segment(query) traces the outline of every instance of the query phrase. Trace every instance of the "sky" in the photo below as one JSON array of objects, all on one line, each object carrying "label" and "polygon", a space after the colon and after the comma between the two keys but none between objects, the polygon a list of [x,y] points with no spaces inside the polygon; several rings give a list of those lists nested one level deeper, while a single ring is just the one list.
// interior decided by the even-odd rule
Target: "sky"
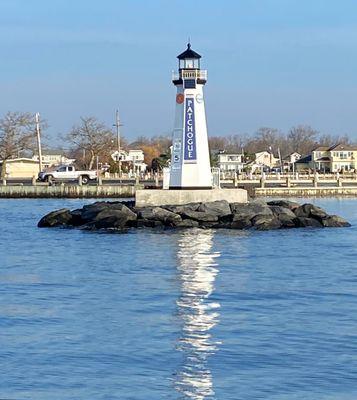
[{"label": "sky", "polygon": [[176,90],[171,81],[171,72],[177,68],[176,56],[185,49],[189,36],[194,50],[202,55],[201,67],[208,70],[208,79],[205,89],[205,99],[209,135],[253,134],[260,126],[271,127],[285,131],[297,124],[310,125],[322,133],[335,135],[346,134],[357,140],[357,0],[193,0],[142,0],[0,0],[0,117],[8,111],[38,112],[49,122],[48,135],[50,143],[65,145],[60,138],[83,116],[94,116],[111,127],[118,107],[123,125],[122,134],[130,140],[142,135],[149,136],[172,133]]}]

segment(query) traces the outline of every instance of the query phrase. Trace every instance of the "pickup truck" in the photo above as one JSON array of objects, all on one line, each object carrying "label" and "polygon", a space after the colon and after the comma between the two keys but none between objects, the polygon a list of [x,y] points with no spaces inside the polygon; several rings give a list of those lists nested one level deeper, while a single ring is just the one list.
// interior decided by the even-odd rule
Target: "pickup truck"
[{"label": "pickup truck", "polygon": [[93,170],[84,171],[80,171],[76,170],[74,166],[70,165],[60,165],[56,170],[40,172],[38,176],[39,181],[46,182],[70,180],[78,180],[81,175],[82,179],[82,183],[87,184],[91,180],[97,179],[97,171]]}]

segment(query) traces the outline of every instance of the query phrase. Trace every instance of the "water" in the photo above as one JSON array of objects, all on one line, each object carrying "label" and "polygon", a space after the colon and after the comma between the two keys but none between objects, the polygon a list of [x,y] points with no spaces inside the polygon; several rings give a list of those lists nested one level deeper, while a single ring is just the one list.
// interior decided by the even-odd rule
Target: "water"
[{"label": "water", "polygon": [[0,372],[0,399],[136,399],[238,400],[261,399],[302,399],[357,399],[357,199],[328,199],[314,201],[330,212],[340,214],[355,224],[347,229],[309,229],[262,232],[212,231],[191,230],[176,232],[134,231],[128,234],[103,234],[61,229],[38,229],[35,224],[43,214],[60,207],[75,208],[91,201],[75,200],[0,200]]}]

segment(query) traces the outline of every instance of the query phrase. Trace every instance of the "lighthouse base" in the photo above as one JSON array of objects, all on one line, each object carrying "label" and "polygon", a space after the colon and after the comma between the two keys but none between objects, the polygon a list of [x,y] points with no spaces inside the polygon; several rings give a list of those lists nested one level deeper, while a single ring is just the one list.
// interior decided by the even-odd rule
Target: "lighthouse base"
[{"label": "lighthouse base", "polygon": [[135,203],[136,207],[158,206],[169,205],[181,205],[200,202],[209,202],[221,200],[225,200],[231,203],[248,203],[248,198],[247,191],[243,189],[219,189],[197,190],[188,190],[184,189],[180,190],[163,190],[147,189],[145,190],[137,190],[135,196]]}]

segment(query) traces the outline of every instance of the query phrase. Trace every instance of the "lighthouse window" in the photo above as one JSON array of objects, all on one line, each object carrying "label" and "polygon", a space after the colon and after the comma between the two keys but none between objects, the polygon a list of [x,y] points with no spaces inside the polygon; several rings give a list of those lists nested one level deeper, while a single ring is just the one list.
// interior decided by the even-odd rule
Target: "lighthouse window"
[{"label": "lighthouse window", "polygon": [[186,62],[186,68],[194,68],[194,60],[192,59],[187,59]]},{"label": "lighthouse window", "polygon": [[189,88],[193,89],[196,88],[196,83],[195,79],[185,79],[184,82],[184,86],[185,88]]}]

